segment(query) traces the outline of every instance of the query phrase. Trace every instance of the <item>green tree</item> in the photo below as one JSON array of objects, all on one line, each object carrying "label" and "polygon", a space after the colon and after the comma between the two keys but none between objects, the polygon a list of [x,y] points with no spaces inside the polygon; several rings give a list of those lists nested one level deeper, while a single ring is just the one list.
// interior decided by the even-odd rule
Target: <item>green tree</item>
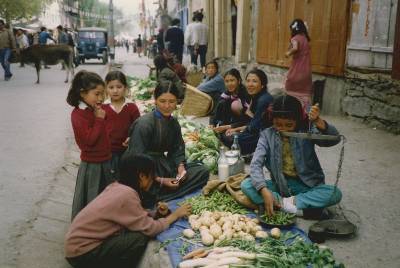
[{"label": "green tree", "polygon": [[7,23],[11,23],[12,20],[29,19],[34,16],[39,14],[45,6],[47,4],[54,0],[0,0],[0,17],[4,17]]}]

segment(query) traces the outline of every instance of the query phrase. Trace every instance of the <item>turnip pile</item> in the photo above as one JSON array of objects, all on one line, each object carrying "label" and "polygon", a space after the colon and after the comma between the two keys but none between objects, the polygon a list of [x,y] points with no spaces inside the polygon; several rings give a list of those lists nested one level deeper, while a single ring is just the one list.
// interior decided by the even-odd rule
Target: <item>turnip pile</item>
[{"label": "turnip pile", "polygon": [[204,211],[199,215],[193,215],[189,216],[189,223],[192,229],[187,229],[182,232],[184,236],[190,239],[195,236],[195,231],[200,232],[202,244],[206,246],[217,244],[226,239],[239,238],[246,240],[253,241],[257,238],[266,238],[268,235],[259,224],[258,219],[252,219],[243,215],[238,214],[234,214],[230,212],[216,212]]}]

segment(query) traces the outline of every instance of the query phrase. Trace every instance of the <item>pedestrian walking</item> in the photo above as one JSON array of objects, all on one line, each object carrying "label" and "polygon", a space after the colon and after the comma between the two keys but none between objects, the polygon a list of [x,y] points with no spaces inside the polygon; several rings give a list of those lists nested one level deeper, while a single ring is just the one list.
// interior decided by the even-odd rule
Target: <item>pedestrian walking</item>
[{"label": "pedestrian walking", "polygon": [[102,107],[106,113],[106,126],[110,137],[112,156],[112,172],[115,178],[119,178],[119,164],[121,156],[128,146],[129,138],[128,132],[129,128],[136,119],[140,117],[140,113],[138,108],[135,103],[126,97],[128,89],[128,85],[125,74],[120,71],[111,71],[105,76],[107,98]]},{"label": "pedestrian walking", "polygon": [[137,43],[136,41],[137,48],[138,56],[141,57],[140,53],[142,52],[143,45],[141,37],[141,34],[139,34],[137,40],[136,39]]},{"label": "pedestrian walking", "polygon": [[11,73],[9,60],[11,56],[12,50],[16,50],[16,42],[13,33],[8,29],[6,29],[4,20],[0,20],[0,62],[4,71],[4,75],[5,81],[6,81],[10,80],[13,74]]},{"label": "pedestrian walking", "polygon": [[[28,37],[27,37],[22,29],[17,29],[16,36],[16,40],[17,46],[20,51],[20,52],[30,46],[29,45]],[[24,67],[24,63],[22,60],[20,63],[20,67]]]},{"label": "pedestrian walking", "polygon": [[290,24],[291,38],[289,49],[284,56],[288,57],[292,56],[292,61],[285,82],[285,88],[287,93],[299,99],[302,103],[304,108],[307,109],[311,105],[312,85],[312,77],[311,62],[310,47],[309,43],[310,39],[305,23],[300,19],[296,19]]},{"label": "pedestrian walking", "polygon": [[206,57],[208,41],[208,27],[204,24],[202,22],[204,15],[200,12],[195,12],[193,18],[194,21],[187,26],[185,33],[185,43],[187,46],[191,56],[191,63],[195,66],[197,66],[198,57],[200,56],[200,60],[201,68],[204,68],[206,64]]},{"label": "pedestrian walking", "polygon": [[[50,40],[56,43],[56,40],[47,32],[47,28],[43,26],[40,30],[42,30],[41,31],[38,36],[38,38],[39,44],[43,45],[47,45],[49,39]],[[44,68],[46,69],[50,69],[50,67],[45,64],[44,63]]]},{"label": "pedestrian walking", "polygon": [[167,30],[165,40],[168,45],[168,51],[174,55],[176,56],[178,63],[182,63],[183,54],[184,40],[184,34],[183,30],[179,28],[180,20],[176,18],[172,20],[171,24],[172,26]]},{"label": "pedestrian walking", "polygon": [[76,142],[81,151],[80,157],[81,161],[78,172],[72,207],[72,219],[108,185],[112,181],[111,166],[111,145],[108,133],[107,133],[105,120],[106,112],[100,107],[103,100],[105,84],[101,77],[95,73],[84,71],[80,71],[75,75],[68,93],[67,103],[74,107],[71,116],[72,125]]},{"label": "pedestrian walking", "polygon": [[63,28],[60,24],[59,26],[57,26],[58,37],[57,44],[67,44],[68,46],[68,37]]}]

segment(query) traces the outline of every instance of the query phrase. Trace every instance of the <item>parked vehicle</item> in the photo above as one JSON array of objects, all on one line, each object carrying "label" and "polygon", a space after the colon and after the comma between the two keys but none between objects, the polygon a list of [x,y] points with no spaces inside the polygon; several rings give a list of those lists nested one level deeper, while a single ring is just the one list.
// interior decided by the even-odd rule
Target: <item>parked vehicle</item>
[{"label": "parked vehicle", "polygon": [[103,64],[106,64],[108,61],[109,49],[107,41],[108,39],[107,31],[105,28],[91,27],[87,27],[78,29],[78,40],[77,44],[78,56],[80,62],[84,63],[86,59],[97,59],[102,60]]}]

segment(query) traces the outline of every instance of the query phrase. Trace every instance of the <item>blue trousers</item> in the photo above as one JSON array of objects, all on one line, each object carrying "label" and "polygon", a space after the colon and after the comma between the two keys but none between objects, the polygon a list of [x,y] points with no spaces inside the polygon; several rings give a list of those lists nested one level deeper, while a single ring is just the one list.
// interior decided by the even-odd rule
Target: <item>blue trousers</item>
[{"label": "blue trousers", "polygon": [[[297,209],[314,208],[323,208],[331,206],[339,203],[342,197],[342,194],[340,190],[331,185],[321,184],[314,187],[310,187],[306,185],[298,179],[287,179],[288,187],[291,192],[295,197],[295,204]],[[241,188],[244,194],[250,198],[252,202],[258,205],[265,203],[261,195],[253,186],[251,182],[251,178],[246,178],[241,184]],[[266,180],[267,187],[273,194],[275,199],[281,202],[282,198],[279,193],[276,184],[271,180]]]},{"label": "blue trousers", "polygon": [[10,65],[9,61],[11,54],[11,49],[9,48],[2,48],[4,49],[0,49],[0,62],[5,72],[4,75],[5,78],[11,77],[12,75],[11,71],[10,70]]}]

